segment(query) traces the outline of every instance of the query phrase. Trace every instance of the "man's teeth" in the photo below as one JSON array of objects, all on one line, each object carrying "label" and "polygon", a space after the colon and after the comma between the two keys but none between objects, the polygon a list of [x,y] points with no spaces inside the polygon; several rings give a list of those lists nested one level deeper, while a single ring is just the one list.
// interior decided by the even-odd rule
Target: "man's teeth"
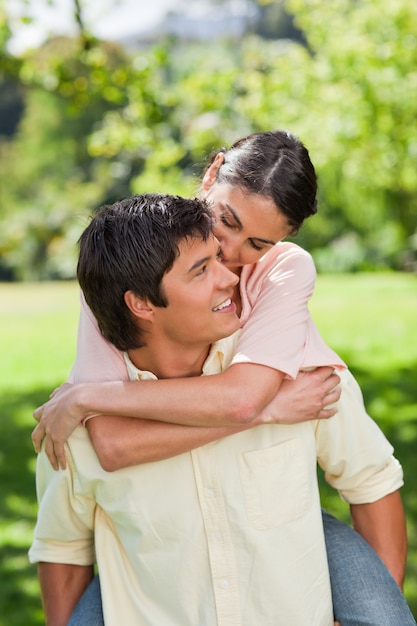
[{"label": "man's teeth", "polygon": [[231,300],[230,298],[228,299],[213,309],[213,311],[217,311],[227,307],[231,305]]}]

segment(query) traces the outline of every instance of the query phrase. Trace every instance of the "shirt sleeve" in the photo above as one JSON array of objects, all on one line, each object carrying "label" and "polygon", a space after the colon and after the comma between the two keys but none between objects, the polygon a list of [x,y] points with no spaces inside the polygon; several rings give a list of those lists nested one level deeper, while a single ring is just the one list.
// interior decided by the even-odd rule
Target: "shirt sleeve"
[{"label": "shirt sleeve", "polygon": [[339,374],[341,378],[342,393],[337,414],[328,420],[319,420],[316,425],[316,433],[318,461],[325,473],[325,480],[336,489],[344,500],[352,504],[371,503],[399,489],[403,484],[403,474],[401,465],[393,455],[393,448],[377,425],[366,412],[361,391],[350,371],[346,370]]},{"label": "shirt sleeve", "polygon": [[343,361],[325,344],[314,325],[308,307],[308,303],[314,291],[316,275],[314,263],[310,254],[295,244],[285,243],[277,245],[250,270],[244,268],[241,279],[241,288],[243,308],[242,313],[243,330],[232,363],[255,363],[268,366],[279,370],[288,376],[294,378],[302,367],[325,365],[344,367]]},{"label": "shirt sleeve", "polygon": [[80,296],[81,304],[77,340],[77,348],[75,360],[67,382],[73,383],[88,382],[102,382],[116,380],[127,380],[128,376],[126,367],[122,352],[118,350],[104,338],[99,329],[96,319],[88,306],[81,291]]},{"label": "shirt sleeve", "polygon": [[36,483],[38,502],[38,517],[34,532],[34,539],[29,551],[29,561],[33,563],[42,561],[46,562],[72,564],[84,566],[91,565],[95,562],[94,538],[93,528],[96,503],[93,499],[86,496],[82,496],[74,494],[74,485],[76,481],[69,462],[65,470],[54,471],[44,451],[38,455],[37,462]]}]

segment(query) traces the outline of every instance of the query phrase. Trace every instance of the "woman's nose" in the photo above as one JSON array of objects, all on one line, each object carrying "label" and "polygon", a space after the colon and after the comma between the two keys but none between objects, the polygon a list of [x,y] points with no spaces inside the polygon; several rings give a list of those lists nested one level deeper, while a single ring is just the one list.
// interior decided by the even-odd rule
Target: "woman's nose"
[{"label": "woman's nose", "polygon": [[222,253],[223,258],[227,261],[232,262],[237,262],[239,257],[240,247],[238,239],[239,238],[228,236],[227,237],[219,238],[219,241]]}]

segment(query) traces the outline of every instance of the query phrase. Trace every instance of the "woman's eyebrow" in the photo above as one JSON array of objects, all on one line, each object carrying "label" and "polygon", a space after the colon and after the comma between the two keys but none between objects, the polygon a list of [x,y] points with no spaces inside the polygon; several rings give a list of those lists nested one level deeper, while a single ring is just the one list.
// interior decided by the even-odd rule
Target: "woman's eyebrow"
[{"label": "woman's eyebrow", "polygon": [[239,228],[243,228],[243,225],[236,212],[235,211],[229,204],[225,203],[224,207],[225,206],[231,214],[237,224]]},{"label": "woman's eyebrow", "polygon": [[[229,204],[225,203],[225,206],[231,214],[233,218],[236,222],[238,227],[243,230],[243,225],[240,219],[237,214],[234,210]],[[265,239],[258,237],[252,237],[251,239],[255,240],[268,245],[275,246],[276,242],[271,240]]]}]

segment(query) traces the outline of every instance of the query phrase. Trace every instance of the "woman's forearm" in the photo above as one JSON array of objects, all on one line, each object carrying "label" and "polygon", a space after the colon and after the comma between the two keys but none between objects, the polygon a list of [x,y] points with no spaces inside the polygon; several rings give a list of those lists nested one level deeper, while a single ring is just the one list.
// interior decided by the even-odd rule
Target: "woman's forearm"
[{"label": "woman's forearm", "polygon": [[[191,450],[216,440],[252,427],[252,423],[235,426],[200,427],[186,426],[136,418],[101,415],[88,420],[87,425],[92,442],[103,468],[109,472],[128,466],[166,459]],[[340,388],[335,388],[340,378],[328,368],[321,368],[313,372],[300,374],[296,381],[284,381],[274,401],[272,419],[269,405],[265,411],[269,417],[264,421],[288,423],[332,416],[337,408],[323,408],[325,401],[336,403],[340,396]],[[324,382],[325,372],[330,375]]]},{"label": "woman's forearm", "polygon": [[183,379],[135,382],[118,381],[102,384],[84,384],[77,387],[71,401],[79,413],[84,415],[93,414],[116,415],[161,421],[192,426],[223,426],[256,425],[258,416],[276,394],[283,379],[283,374],[277,370],[264,366],[249,364],[242,364],[233,366],[221,374],[211,376]]},{"label": "woman's forearm", "polygon": [[219,439],[246,429],[251,426],[229,427],[193,427],[125,417],[107,416],[97,416],[87,421],[87,427],[94,447],[102,467],[107,471],[113,471],[129,466],[162,460],[178,455]]},{"label": "woman's forearm", "polygon": [[229,426],[253,426],[257,424],[256,418],[275,395],[283,378],[283,373],[268,367],[248,364],[233,366],[221,374],[183,379],[95,383],[83,383],[76,385],[64,385],[54,393],[50,400],[34,411],[34,416],[39,422],[32,434],[32,441],[35,449],[38,453],[45,438],[45,451],[54,469],[67,467],[64,444],[75,428],[87,417],[98,414],[140,418],[190,426],[224,427]]},{"label": "woman's forearm", "polygon": [[[307,420],[329,418],[337,411],[337,407],[326,408],[339,400],[340,390],[337,386],[340,380],[331,367],[323,367],[311,372],[300,374],[295,381],[281,380],[283,375],[269,368],[261,369],[278,374],[274,378],[278,392],[273,402],[268,404],[255,419],[245,420],[231,419],[231,425],[222,423],[222,417],[228,414],[223,402],[217,402],[221,395],[216,394],[217,409],[211,408],[205,396],[197,396],[197,408],[187,416],[192,423],[193,416],[201,420],[201,413],[206,416],[209,426],[204,430],[174,429],[174,420],[181,421],[196,401],[195,397],[188,396],[186,401],[176,405],[174,398],[160,394],[158,385],[169,381],[153,381],[76,385],[64,385],[43,405],[34,411],[34,417],[40,421],[31,436],[36,452],[40,451],[43,439],[45,439],[45,451],[54,469],[66,467],[65,442],[82,420],[92,413],[102,413],[108,421],[107,429],[100,434],[100,426],[106,424],[105,420],[93,419],[94,428],[93,441],[104,467],[110,469],[165,458],[181,453],[245,428],[265,423],[296,423]],[[131,420],[127,419],[124,426],[116,423],[109,416],[124,412],[123,417],[141,416],[143,411],[155,409],[162,417],[154,423],[150,420],[141,420],[141,424],[149,422],[146,432],[138,426],[134,434],[130,437]],[[126,457],[114,460],[115,450],[123,447],[123,442],[127,443]],[[236,400],[236,406],[229,409],[232,416],[242,409],[242,403]],[[193,382],[210,381],[216,377],[191,379]],[[119,397],[113,392],[107,401],[108,391],[116,386]],[[165,419],[172,428],[163,430],[161,423]],[[247,388],[241,392],[243,398],[251,394],[251,390]],[[231,393],[226,395],[229,407],[232,402]],[[86,389],[91,393],[91,397],[82,397]],[[182,389],[182,380],[173,381]],[[241,366],[248,371],[251,365]],[[153,393],[155,406],[151,406]],[[151,391],[151,397],[146,395]]]}]

